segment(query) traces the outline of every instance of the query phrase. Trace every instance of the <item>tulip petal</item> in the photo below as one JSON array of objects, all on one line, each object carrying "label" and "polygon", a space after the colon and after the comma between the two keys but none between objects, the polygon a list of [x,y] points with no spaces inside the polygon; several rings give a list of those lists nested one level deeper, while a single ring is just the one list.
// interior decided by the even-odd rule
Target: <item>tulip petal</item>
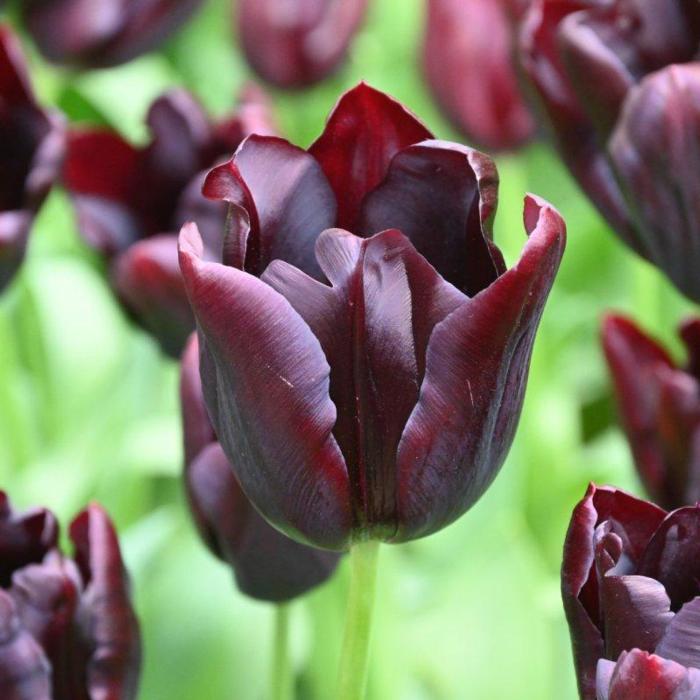
[{"label": "tulip petal", "polygon": [[338,203],[337,221],[331,224],[351,231],[356,230],[355,225],[362,203],[366,195],[383,181],[387,173],[392,159],[398,152],[411,145],[432,138],[432,134],[397,101],[361,82],[358,86],[343,95],[330,115],[323,133],[309,149],[309,153],[319,162],[332,188]]},{"label": "tulip petal", "polygon": [[385,181],[365,198],[358,228],[369,235],[390,228],[398,228],[446,280],[471,297],[488,286],[506,269],[502,256],[491,240],[491,227],[497,203],[498,175],[493,161],[487,156],[469,148],[443,141],[425,141],[401,151],[393,158]]},{"label": "tulip petal", "polygon": [[679,327],[679,334],[686,348],[688,359],[686,370],[700,382],[700,317],[693,317],[685,320]]},{"label": "tulip petal", "polygon": [[470,299],[435,327],[428,345],[425,377],[421,386],[420,398],[405,427],[398,450],[398,503],[400,528],[396,541],[427,535],[447,525],[468,509],[481,495],[494,478],[510,446],[521,407],[534,334],[563,252],[566,227],[557,212],[543,201],[531,197],[526,200],[525,221],[530,236],[519,262],[486,289]]},{"label": "tulip petal", "polygon": [[0,30],[0,93],[5,101],[12,103],[22,103],[29,106],[34,105],[34,97],[29,74],[20,43],[8,25],[1,25]]},{"label": "tulip petal", "polygon": [[666,629],[665,633],[655,650],[658,655],[688,667],[700,668],[700,597],[696,597],[684,605],[677,613]]},{"label": "tulip petal", "polygon": [[0,212],[0,292],[4,289],[13,278],[25,256],[32,219],[32,214],[27,211]]},{"label": "tulip petal", "polygon": [[184,226],[180,239],[180,265],[200,332],[203,386],[214,428],[247,496],[271,523],[298,539],[318,543],[328,548],[342,549],[346,545],[352,523],[348,476],[341,452],[332,432],[337,413],[329,394],[329,367],[321,347],[306,323],[281,295],[249,273],[202,260],[202,243],[195,225]]}]

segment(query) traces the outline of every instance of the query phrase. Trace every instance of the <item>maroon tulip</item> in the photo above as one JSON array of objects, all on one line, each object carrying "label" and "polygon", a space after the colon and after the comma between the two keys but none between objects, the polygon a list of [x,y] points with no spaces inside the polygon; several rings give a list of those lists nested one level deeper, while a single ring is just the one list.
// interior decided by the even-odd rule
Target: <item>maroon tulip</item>
[{"label": "maroon tulip", "polygon": [[58,526],[52,514],[40,508],[19,514],[12,509],[5,494],[0,492],[0,687],[0,696],[6,700],[129,700],[136,697],[140,663],[140,638],[138,624],[130,602],[128,577],[125,571],[116,534],[107,514],[95,503],[75,517],[68,534],[76,550],[73,560],[58,551]]},{"label": "maroon tulip", "polygon": [[629,319],[611,315],[603,322],[602,333],[603,345],[614,384],[619,411],[632,451],[639,476],[652,500],[666,508],[675,508],[700,501],[700,318],[690,320],[681,326],[680,334],[688,349],[689,360],[685,368],[679,367],[659,344],[645,334]]},{"label": "maroon tulip", "polygon": [[124,63],[157,47],[178,30],[202,4],[202,0],[23,0],[21,7],[22,18],[41,52],[49,61],[86,68],[108,67]]},{"label": "maroon tulip", "polygon": [[439,104],[458,129],[468,138],[489,149],[500,150],[514,149],[522,145],[534,135],[535,123],[519,88],[514,55],[514,27],[511,12],[516,9],[513,0],[428,0],[423,62],[427,81]]},{"label": "maroon tulip", "polygon": [[663,270],[683,293],[700,302],[700,279],[696,273],[700,260],[700,182],[695,144],[700,126],[700,66],[693,62],[700,54],[700,5],[694,0],[658,0],[652,3],[635,0],[534,0],[522,25],[523,66],[542,102],[560,152],[575,177],[618,234],[636,252]]},{"label": "maroon tulip", "polygon": [[197,337],[193,334],[184,352],[181,369],[181,396],[185,449],[185,486],[192,516],[203,540],[213,554],[232,567],[239,588],[244,593],[257,599],[276,602],[286,601],[301,595],[328,579],[334,571],[338,562],[338,555],[299,544],[273,528],[257,513],[237,483],[233,470],[222,450],[210,422],[205,405],[199,370],[199,348]]},{"label": "maroon tulip", "polygon": [[[596,667],[602,670],[601,686],[611,677],[609,664],[597,665],[600,659],[617,660],[623,651],[642,650],[689,669],[700,669],[700,505],[681,508],[668,513],[651,503],[637,499],[619,490],[591,485],[584,498],[575,508],[565,543],[562,576],[563,601],[569,625],[581,697],[586,700],[596,699]],[[659,673],[668,679],[676,675],[670,666],[654,669],[662,661],[646,659],[633,652],[619,660],[617,671],[612,674],[610,698],[679,698],[684,696],[653,694],[661,686],[653,684]],[[638,667],[637,686],[626,682],[630,667]],[[638,695],[631,695],[629,688],[641,690]]]},{"label": "maroon tulip", "polygon": [[65,146],[64,121],[56,112],[44,110],[35,101],[20,44],[7,25],[0,25],[0,170],[0,291],[6,287],[24,258],[28,237],[34,217],[58,175]]},{"label": "maroon tulip", "polygon": [[294,88],[309,85],[321,80],[336,70],[345,58],[349,44],[362,23],[369,0],[253,0],[239,0],[237,18],[239,38],[247,60],[259,76],[270,83],[283,88]]},{"label": "maroon tulip", "polygon": [[251,86],[244,91],[236,114],[214,124],[194,99],[184,91],[174,91],[158,99],[151,108],[147,119],[153,139],[144,148],[136,148],[111,131],[96,129],[71,133],[64,179],[76,207],[79,228],[83,238],[109,262],[113,287],[120,300],[137,321],[157,339],[165,352],[174,357],[180,356],[187,338],[194,328],[194,322],[181,279],[177,259],[176,232],[185,220],[197,220],[207,243],[208,256],[219,259],[225,209],[224,205],[205,200],[200,192],[205,169],[231,154],[245,136],[254,132],[268,134],[274,132],[267,99],[260,90]]},{"label": "maroon tulip", "polygon": [[211,171],[204,192],[231,202],[223,265],[206,261],[196,225],[187,225],[181,234],[180,263],[200,331],[204,393],[215,430],[246,494],[268,520],[294,538],[330,549],[343,549],[355,540],[370,537],[398,543],[435,532],[466,512],[493,480],[510,446],[520,411],[534,334],[564,248],[565,226],[555,209],[531,195],[525,202],[525,225],[530,237],[518,264],[507,271],[490,233],[497,199],[497,173],[489,157],[457,144],[433,140],[423,125],[389,97],[362,84],[341,98],[320,138],[306,152],[279,138],[250,136],[229,163]]}]

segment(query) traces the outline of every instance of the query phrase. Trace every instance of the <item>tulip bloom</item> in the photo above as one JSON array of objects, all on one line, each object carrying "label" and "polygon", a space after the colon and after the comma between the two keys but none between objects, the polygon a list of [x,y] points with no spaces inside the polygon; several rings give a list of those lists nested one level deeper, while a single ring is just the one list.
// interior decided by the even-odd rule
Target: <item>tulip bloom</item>
[{"label": "tulip bloom", "polygon": [[[562,571],[562,594],[570,630],[580,692],[583,700],[596,700],[596,669],[599,673],[599,688],[611,688],[599,697],[621,700],[636,698],[683,698],[692,696],[653,694],[662,689],[659,677],[680,679],[685,673],[697,681],[697,672],[687,673],[688,669],[700,669],[700,625],[698,621],[700,614],[700,558],[698,554],[700,539],[700,506],[684,507],[668,513],[657,506],[612,488],[591,485],[584,498],[575,508],[565,543]],[[600,658],[618,662],[617,671],[609,664],[598,664]],[[632,650],[652,653],[661,658],[642,656]],[[638,675],[629,677],[630,667]],[[680,669],[664,662],[674,662]],[[619,656],[626,651],[631,653],[625,657]]]},{"label": "tulip bloom", "polygon": [[0,291],[6,287],[23,260],[32,223],[37,211],[45,199],[51,186],[58,176],[65,144],[63,119],[56,112],[44,110],[38,105],[33,94],[25,61],[19,42],[7,26],[0,25],[0,278]]},{"label": "tulip bloom", "polygon": [[139,2],[122,0],[23,0],[21,7],[22,18],[42,54],[52,62],[86,68],[96,68],[113,66],[124,63],[157,47],[179,29],[202,4],[202,0],[143,0]]},{"label": "tulip bloom", "polygon": [[185,485],[191,512],[202,539],[213,554],[232,567],[240,591],[257,599],[274,602],[286,601],[301,595],[328,579],[334,571],[338,561],[338,555],[301,545],[272,528],[257,512],[243,493],[234,476],[233,470],[222,450],[207,415],[199,371],[199,351],[197,338],[194,334],[186,347],[181,366],[181,398],[185,448]]},{"label": "tulip bloom", "polygon": [[152,135],[151,143],[138,149],[115,133],[102,129],[81,130],[71,134],[63,179],[76,208],[80,233],[89,245],[102,255],[109,264],[111,282],[118,297],[132,316],[157,339],[164,351],[175,358],[179,356],[189,335],[194,328],[194,322],[181,279],[177,259],[176,231],[188,219],[198,220],[207,241],[208,254],[214,259],[220,256],[222,230],[225,213],[224,205],[206,201],[200,193],[204,170],[230,155],[244,137],[251,133],[272,133],[274,129],[267,100],[260,90],[251,86],[245,90],[236,113],[218,123],[212,122],[197,102],[186,92],[179,90],[166,94],[152,105],[147,119]]},{"label": "tulip bloom", "polygon": [[428,84],[439,104],[457,128],[467,137],[488,149],[501,150],[513,149],[522,145],[534,135],[535,123],[519,88],[514,53],[514,19],[510,16],[516,9],[512,0],[428,0],[427,20],[423,54],[423,65]]},{"label": "tulip bloom", "polygon": [[298,88],[316,83],[335,71],[346,57],[348,46],[362,23],[368,0],[261,0],[239,0],[237,14],[238,33],[245,56],[251,66],[262,79],[274,85],[284,88]]},{"label": "tulip bloom", "polygon": [[431,534],[455,520],[479,498],[497,474],[511,443],[520,411],[535,331],[564,249],[565,226],[557,212],[540,198],[526,197],[524,222],[530,237],[518,263],[508,271],[492,238],[491,227],[497,200],[497,173],[489,157],[457,144],[434,140],[421,123],[389,97],[362,84],[341,98],[320,138],[306,152],[279,138],[252,136],[243,142],[231,162],[210,172],[204,192],[231,202],[223,264],[208,262],[195,224],[182,229],[180,248],[181,267],[200,333],[204,394],[214,428],[246,494],[269,522],[298,540],[337,551],[366,538],[400,542]]},{"label": "tulip bloom", "polygon": [[700,122],[700,66],[694,62],[700,50],[700,6],[692,0],[659,0],[655,3],[587,0],[534,0],[522,24],[522,56],[525,72],[539,96],[555,137],[556,144],[572,173],[621,238],[640,255],[662,269],[683,293],[700,302],[700,279],[696,273],[700,260],[700,223],[698,161],[694,148]]},{"label": "tulip bloom", "polygon": [[136,699],[140,662],[140,638],[138,624],[129,599],[129,585],[113,525],[100,506],[93,504],[77,516],[70,526],[69,535],[75,549],[74,559],[66,557],[58,549],[58,527],[54,516],[42,508],[20,513],[12,509],[5,494],[0,491],[0,696],[7,700],[84,700],[100,698]]}]

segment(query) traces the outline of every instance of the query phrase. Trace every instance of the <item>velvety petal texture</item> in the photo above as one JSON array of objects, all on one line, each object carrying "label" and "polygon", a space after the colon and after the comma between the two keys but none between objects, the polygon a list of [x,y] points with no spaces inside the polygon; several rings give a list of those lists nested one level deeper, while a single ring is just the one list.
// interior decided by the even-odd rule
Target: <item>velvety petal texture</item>
[{"label": "velvety petal texture", "polygon": [[184,352],[181,369],[181,398],[186,461],[184,479],[191,512],[202,539],[215,556],[231,566],[241,592],[261,600],[278,602],[292,599],[305,593],[331,576],[338,562],[338,555],[299,544],[269,525],[253,507],[238,484],[231,466],[217,440],[206,411],[199,370],[199,350],[197,336],[193,335]]},{"label": "velvety petal texture", "polygon": [[453,123],[470,141],[492,150],[511,150],[522,145],[533,136],[536,126],[519,86],[515,60],[515,17],[510,15],[515,3],[508,0],[428,0],[423,51],[423,66],[427,82],[438,103]]},{"label": "velvety petal texture", "polygon": [[202,4],[202,0],[24,0],[21,4],[22,18],[42,54],[52,62],[86,69],[112,66],[124,63],[157,47],[179,29]]},{"label": "velvety petal texture", "polygon": [[351,41],[361,25],[369,0],[238,0],[236,17],[237,32],[245,55],[250,65],[261,78],[270,83],[283,88],[298,88],[318,82],[336,70],[345,58]]},{"label": "velvety petal texture", "polygon": [[63,118],[55,112],[42,109],[34,97],[20,43],[8,26],[0,24],[0,292],[9,283],[23,260],[34,216],[46,197],[53,183],[58,177],[65,150],[65,131]]},{"label": "velvety petal texture", "polygon": [[4,493],[0,493],[0,545],[2,549],[4,578],[0,583],[0,693],[9,700],[134,700],[137,696],[141,651],[139,626],[131,604],[128,576],[124,567],[115,530],[107,515],[99,505],[92,504],[72,521],[69,533],[75,552],[73,559],[62,555],[57,546],[58,530],[55,519],[47,511],[36,509],[21,513],[14,511]]}]

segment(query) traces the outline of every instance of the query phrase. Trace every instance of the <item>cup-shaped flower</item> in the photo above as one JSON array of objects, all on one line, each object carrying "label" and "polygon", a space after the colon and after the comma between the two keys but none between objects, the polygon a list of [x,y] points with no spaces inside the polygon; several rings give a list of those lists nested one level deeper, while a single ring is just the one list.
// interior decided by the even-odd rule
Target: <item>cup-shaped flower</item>
[{"label": "cup-shaped flower", "polygon": [[700,66],[695,62],[700,52],[700,5],[692,0],[660,0],[656,2],[579,0],[534,0],[523,22],[521,38],[523,67],[542,103],[557,146],[572,173],[621,238],[640,255],[662,269],[683,293],[700,302],[700,280],[695,272],[700,262],[700,183],[696,143],[700,126]]},{"label": "cup-shaped flower", "polygon": [[310,85],[325,78],[339,67],[347,55],[349,45],[362,23],[367,8],[368,0],[242,0],[238,0],[236,18],[238,35],[247,61],[260,77],[271,84],[284,88],[296,88]]},{"label": "cup-shaped flower", "polygon": [[127,700],[136,698],[141,655],[138,623],[131,605],[128,579],[121,556],[117,536],[108,516],[100,506],[92,504],[74,519],[68,532],[76,553],[71,559],[58,550],[58,524],[50,512],[37,508],[21,513],[12,509],[5,494],[0,491],[0,695],[6,700],[88,700],[97,698]]},{"label": "cup-shaped flower", "polygon": [[[628,686],[625,681],[630,667],[639,669],[638,683],[645,683],[643,671],[653,683],[654,668],[660,661],[639,656],[633,650],[651,653],[688,669],[700,669],[700,505],[683,507],[668,513],[657,506],[612,488],[591,485],[582,501],[575,508],[565,542],[562,572],[562,595],[570,630],[580,693],[584,700],[609,697],[604,694],[596,696],[596,669],[611,680],[610,698],[678,698],[686,696],[644,694],[630,695],[628,688],[658,687],[653,685]],[[617,679],[609,664],[598,665],[601,659],[618,662]],[[630,652],[625,661],[617,658],[625,651]],[[666,667],[656,670],[666,676]],[[599,686],[606,687],[602,677]]]},{"label": "cup-shaped flower", "polygon": [[184,226],[180,241],[180,263],[200,333],[204,394],[214,428],[247,496],[270,522],[296,539],[330,549],[341,549],[369,537],[398,543],[435,532],[463,514],[492,482],[509,449],[520,412],[535,331],[564,249],[565,227],[556,210],[532,195],[525,202],[525,225],[530,236],[518,263],[508,271],[490,235],[497,196],[497,173],[489,157],[456,144],[433,140],[422,125],[394,100],[362,84],[340,99],[321,136],[307,153],[278,138],[248,137],[230,162],[209,174],[204,192],[231,201],[222,265],[208,261],[195,225]]},{"label": "cup-shaped flower", "polygon": [[157,47],[179,29],[202,4],[202,0],[24,0],[20,5],[22,19],[42,54],[52,62],[89,69],[122,64]]},{"label": "cup-shaped flower", "polygon": [[428,0],[423,56],[423,65],[428,84],[438,103],[457,128],[468,138],[487,149],[500,150],[514,149],[522,145],[533,136],[536,126],[519,86],[515,60],[515,14],[518,8],[512,0]]},{"label": "cup-shaped flower", "polygon": [[180,385],[185,455],[185,489],[193,519],[204,542],[213,554],[232,568],[239,590],[253,598],[273,602],[286,601],[302,595],[328,579],[334,572],[338,562],[337,554],[299,544],[269,525],[253,507],[236,481],[233,470],[217,439],[207,414],[199,371],[199,349],[197,335],[193,334],[183,354]]},{"label": "cup-shaped flower", "polygon": [[0,24],[0,292],[8,284],[23,260],[32,223],[51,186],[58,177],[65,146],[64,122],[61,116],[52,111],[42,109],[36,102],[30,83],[24,57],[18,40],[7,26]]},{"label": "cup-shaped flower", "polygon": [[152,136],[150,143],[142,148],[133,146],[116,133],[102,129],[88,129],[71,132],[63,178],[76,209],[79,230],[86,242],[105,258],[109,266],[111,283],[119,299],[136,321],[156,338],[165,352],[178,358],[188,336],[194,328],[194,322],[181,279],[177,259],[177,232],[186,219],[199,222],[211,259],[220,257],[222,230],[226,210],[224,205],[206,200],[200,193],[206,169],[230,156],[245,136],[252,133],[274,133],[274,127],[267,98],[258,87],[249,86],[243,91],[237,112],[218,122],[213,122],[189,93],[177,90],[162,96],[151,107],[147,120]]}]

